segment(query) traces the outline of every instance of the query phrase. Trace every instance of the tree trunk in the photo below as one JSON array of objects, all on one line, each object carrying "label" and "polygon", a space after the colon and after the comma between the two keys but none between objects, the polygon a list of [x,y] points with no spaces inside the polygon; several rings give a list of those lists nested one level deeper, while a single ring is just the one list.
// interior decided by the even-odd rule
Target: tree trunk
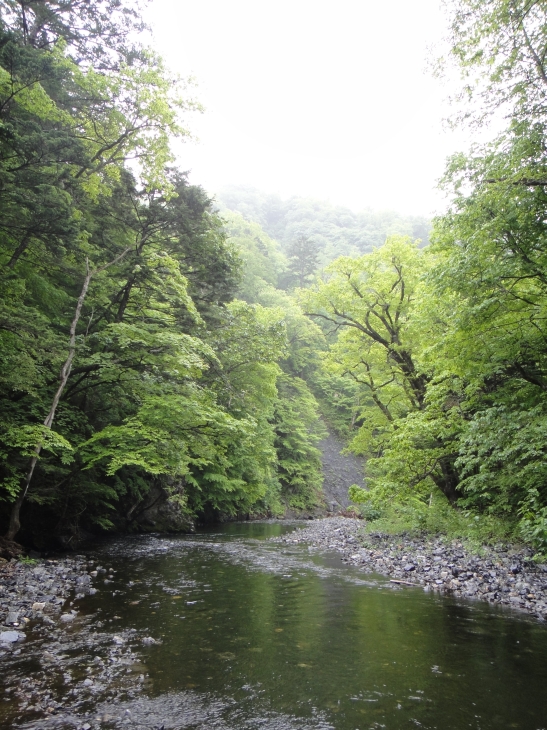
[{"label": "tree trunk", "polygon": [[[59,376],[59,385],[53,398],[49,413],[43,423],[45,428],[51,429],[58,405],[69,378],[76,350],[76,330],[92,276],[118,261],[130,250],[126,249],[123,253],[101,268],[93,271],[89,270],[89,263],[86,258],[86,276],[77,303],[70,329],[69,348],[69,354],[62,367]],[[34,454],[30,462],[24,485],[12,506],[8,530],[5,536],[7,540],[13,540],[20,528],[20,512],[28,491],[43,444],[39,442],[35,448]]]},{"label": "tree trunk", "polygon": [[12,255],[6,267],[12,269],[16,264],[20,257],[25,251],[30,241],[31,235],[30,233],[26,233]]},{"label": "tree trunk", "polygon": [[455,505],[459,499],[463,496],[461,492],[458,488],[459,480],[453,464],[453,460],[449,457],[446,457],[440,460],[441,475],[431,477],[436,485],[447,498],[451,505]]}]

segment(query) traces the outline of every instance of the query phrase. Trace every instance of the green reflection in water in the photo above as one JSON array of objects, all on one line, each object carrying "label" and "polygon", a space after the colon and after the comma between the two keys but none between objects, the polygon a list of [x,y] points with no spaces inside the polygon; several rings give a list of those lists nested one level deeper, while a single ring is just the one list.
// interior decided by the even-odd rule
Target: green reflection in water
[{"label": "green reflection in water", "polygon": [[310,557],[306,548],[267,544],[261,539],[286,529],[282,524],[227,525],[223,530],[169,541],[168,553],[118,560],[117,568],[126,580],[140,581],[121,596],[95,598],[105,613],[122,617],[116,624],[136,628],[164,641],[143,651],[154,695],[191,689],[241,701],[256,691],[256,706],[298,717],[321,715],[337,730],[351,730],[376,727],[399,728],[420,726],[445,730],[511,728],[536,730],[547,726],[547,631],[539,624],[484,605],[459,603],[415,590],[391,591],[382,580],[369,586],[363,583],[364,574],[341,566],[339,559]]}]

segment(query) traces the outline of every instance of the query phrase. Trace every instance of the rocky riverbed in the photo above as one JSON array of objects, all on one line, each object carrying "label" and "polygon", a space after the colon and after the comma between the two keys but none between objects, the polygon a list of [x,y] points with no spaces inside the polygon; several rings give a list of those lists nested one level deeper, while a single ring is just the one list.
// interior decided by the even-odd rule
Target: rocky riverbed
[{"label": "rocky riverbed", "polygon": [[[87,730],[97,726],[116,727],[131,720],[124,713],[116,711],[120,701],[136,696],[147,680],[145,667],[139,663],[138,648],[155,641],[152,637],[141,636],[134,630],[116,631],[116,625],[102,620],[98,613],[87,615],[77,607],[81,599],[97,592],[96,583],[104,590],[115,588],[118,580],[109,568],[87,561],[83,555],[67,558],[37,561],[33,564],[13,560],[0,562],[0,674],[3,694],[0,698],[0,727],[12,727],[16,722],[26,728],[76,728]],[[100,717],[91,711],[99,695],[103,711]]]},{"label": "rocky riverbed", "polygon": [[367,572],[390,576],[393,588],[413,586],[466,599],[478,599],[524,611],[542,620],[547,620],[547,565],[537,565],[531,561],[532,552],[526,548],[510,545],[483,546],[479,555],[467,549],[461,541],[450,541],[440,537],[394,536],[371,532],[364,534],[364,521],[349,518],[332,517],[309,522],[304,529],[273,540],[287,544],[308,543],[320,549],[335,550],[342,554],[342,560]]}]

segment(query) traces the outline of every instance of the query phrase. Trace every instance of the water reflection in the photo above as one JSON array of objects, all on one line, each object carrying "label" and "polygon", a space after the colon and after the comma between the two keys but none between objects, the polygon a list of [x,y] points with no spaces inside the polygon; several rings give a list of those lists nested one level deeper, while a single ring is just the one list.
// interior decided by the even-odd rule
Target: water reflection
[{"label": "water reflection", "polygon": [[[460,730],[464,728],[517,728],[537,730],[547,725],[547,671],[544,660],[547,648],[547,632],[541,625],[485,605],[459,603],[413,590],[391,591],[383,580],[363,580],[363,574],[341,566],[338,560],[315,557],[300,545],[293,548],[265,543],[263,538],[287,528],[281,524],[228,525],[224,530],[173,540],[125,540],[109,549],[112,560],[132,585],[105,604],[104,596],[99,600],[104,613],[117,613],[122,622],[163,641],[145,649],[145,661],[152,684],[139,712],[152,703],[151,717],[169,727],[302,727],[348,729],[421,727]],[[215,708],[215,725],[209,715],[185,708],[190,703]]]},{"label": "water reflection", "polygon": [[[280,523],[235,524],[183,538],[135,537],[107,543],[98,554],[102,563],[116,570],[114,582],[101,585],[100,593],[79,603],[80,611],[105,635],[118,633],[140,654],[143,664],[126,670],[147,675],[141,691],[111,700],[98,686],[83,703],[71,705],[64,694],[64,716],[20,725],[28,729],[117,727],[210,730],[358,730],[420,727],[443,730],[516,728],[522,730],[547,729],[547,630],[534,620],[481,604],[457,602],[414,589],[392,590],[385,579],[342,566],[338,556],[318,555],[301,545],[288,546],[267,542],[266,538],[294,528]],[[88,674],[93,681],[96,670],[90,656]],[[77,633],[82,628],[70,627],[63,631]]]}]

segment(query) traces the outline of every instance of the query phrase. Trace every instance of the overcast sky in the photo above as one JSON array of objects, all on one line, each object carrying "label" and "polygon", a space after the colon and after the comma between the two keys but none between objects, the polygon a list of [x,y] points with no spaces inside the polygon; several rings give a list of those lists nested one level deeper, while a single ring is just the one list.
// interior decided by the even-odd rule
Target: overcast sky
[{"label": "overcast sky", "polygon": [[317,197],[358,210],[366,207],[395,209],[405,213],[430,214],[443,208],[443,201],[434,188],[448,154],[466,145],[465,133],[451,134],[441,123],[447,112],[445,87],[426,69],[432,46],[440,43],[448,28],[440,0],[392,0],[388,3],[369,0],[275,0],[153,0],[147,15],[154,29],[154,43],[173,70],[185,76],[192,74],[198,81],[197,96],[207,109],[202,116],[196,115],[189,124],[201,141],[186,143],[179,151],[180,166],[191,171],[191,182],[202,184],[210,193],[229,183],[253,185],[267,192]]}]

